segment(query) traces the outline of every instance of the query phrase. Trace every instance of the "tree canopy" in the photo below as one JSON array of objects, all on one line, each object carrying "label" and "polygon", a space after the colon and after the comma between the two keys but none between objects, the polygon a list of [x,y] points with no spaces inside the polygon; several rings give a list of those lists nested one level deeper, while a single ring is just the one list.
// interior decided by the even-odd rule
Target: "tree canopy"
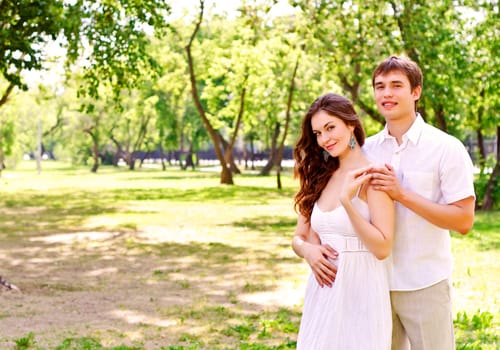
[{"label": "tree canopy", "polygon": [[[442,0],[431,2],[400,0],[375,1],[241,0],[229,11],[221,2],[202,0],[188,6],[164,0],[34,1],[30,0],[0,1],[1,53],[0,145],[4,156],[32,152],[33,142],[22,142],[16,130],[22,125],[30,125],[29,114],[17,121],[11,116],[18,104],[5,108],[8,99],[26,89],[25,72],[44,69],[47,62],[47,43],[58,42],[63,49],[66,79],[60,92],[54,94],[53,116],[43,115],[44,143],[50,138],[52,145],[70,143],[63,153],[79,153],[81,161],[92,159],[93,168],[108,159],[115,164],[122,158],[133,170],[135,159],[143,160],[146,153],[156,151],[169,161],[182,158],[194,166],[195,154],[213,148],[222,169],[221,183],[233,183],[232,175],[241,172],[235,158],[252,159],[257,152],[265,152],[268,161],[261,173],[280,168],[284,147],[293,147],[303,113],[314,98],[328,91],[340,93],[352,99],[369,135],[378,131],[385,123],[372,101],[371,72],[379,61],[392,54],[409,56],[420,65],[424,73],[424,87],[419,111],[427,121],[467,142],[482,172],[497,167],[498,157],[489,147],[498,136],[499,76],[499,6],[497,1]],[[36,97],[36,90],[25,95]]]}]

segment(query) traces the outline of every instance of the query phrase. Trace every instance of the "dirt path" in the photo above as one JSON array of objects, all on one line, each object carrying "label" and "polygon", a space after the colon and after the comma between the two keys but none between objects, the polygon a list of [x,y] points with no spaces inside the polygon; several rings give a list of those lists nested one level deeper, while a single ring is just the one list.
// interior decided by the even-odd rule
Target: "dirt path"
[{"label": "dirt path", "polygon": [[[58,234],[5,242],[0,249],[1,268],[0,274],[19,287],[21,293],[0,288],[0,349],[13,349],[15,340],[26,336],[30,332],[34,332],[37,345],[51,349],[67,338],[96,337],[104,346],[140,345],[147,349],[158,349],[163,346],[180,344],[187,333],[209,344],[215,330],[225,327],[224,323],[242,320],[247,315],[260,310],[273,312],[284,306],[296,310],[303,292],[300,277],[296,283],[282,277],[297,269],[297,262],[289,257],[273,256],[266,250],[250,250],[244,247],[236,247],[220,242],[197,242],[175,241],[170,237],[156,233],[114,232],[79,232]],[[217,309],[225,310],[222,315],[213,314]]]}]

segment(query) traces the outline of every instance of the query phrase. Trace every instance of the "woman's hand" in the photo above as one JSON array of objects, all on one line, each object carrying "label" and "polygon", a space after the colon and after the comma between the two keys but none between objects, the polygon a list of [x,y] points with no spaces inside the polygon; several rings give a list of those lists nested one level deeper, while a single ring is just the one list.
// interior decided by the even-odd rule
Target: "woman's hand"
[{"label": "woman's hand", "polygon": [[348,202],[354,197],[361,185],[368,182],[374,174],[368,172],[373,168],[371,167],[365,167],[354,170],[347,173],[342,188],[340,196],[340,202],[344,205]]},{"label": "woman's hand", "polygon": [[308,244],[304,251],[304,258],[309,265],[320,287],[326,286],[331,287],[336,278],[337,268],[329,259],[336,260],[338,253],[333,248],[325,244]]}]

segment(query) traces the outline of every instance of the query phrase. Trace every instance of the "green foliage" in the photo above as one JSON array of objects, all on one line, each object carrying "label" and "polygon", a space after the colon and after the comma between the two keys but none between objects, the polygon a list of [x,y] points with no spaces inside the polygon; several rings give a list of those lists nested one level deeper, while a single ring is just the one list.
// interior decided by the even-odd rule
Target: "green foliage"
[{"label": "green foliage", "polygon": [[464,350],[478,350],[495,349],[500,340],[498,333],[495,329],[494,319],[494,315],[489,312],[479,310],[471,316],[465,311],[458,312],[454,323],[457,335],[457,349]]},{"label": "green foliage", "polygon": [[296,349],[296,341],[288,341],[283,344],[276,346],[269,346],[261,344],[255,343],[241,343],[239,349],[242,350],[279,350],[292,349]]},{"label": "green foliage", "polygon": [[63,1],[57,0],[38,1],[28,0],[23,0],[19,1],[2,1],[0,13],[0,52],[0,72],[7,81],[23,89],[27,89],[27,87],[21,80],[20,71],[24,69],[29,70],[33,69],[37,70],[42,68],[44,44],[51,40],[55,40],[60,32],[64,14],[63,7]]},{"label": "green foliage", "polygon": [[[480,2],[441,0],[432,2],[356,0],[347,2],[338,0],[317,2],[294,0],[285,11],[277,11],[279,5],[273,0],[244,3],[228,17],[206,7],[203,22],[193,44],[194,66],[201,103],[213,127],[227,140],[232,136],[242,136],[241,149],[267,150],[282,137],[293,66],[299,63],[295,81],[287,146],[293,146],[303,114],[314,98],[327,91],[337,92],[353,99],[369,135],[379,130],[384,122],[372,100],[371,73],[376,63],[391,54],[405,54],[416,60],[424,70],[424,87],[420,110],[429,122],[461,138],[479,133],[488,138],[495,138],[500,106],[499,81],[499,45],[498,6],[493,2]],[[0,20],[3,30],[0,36],[1,71],[7,84],[1,84],[1,90],[6,91],[10,83],[23,87],[19,69],[42,69],[43,63],[49,63],[44,47],[55,38],[67,49],[66,66],[72,73],[64,84],[52,90],[58,93],[24,97],[9,114],[17,117],[13,126],[0,119],[4,154],[10,141],[14,157],[33,152],[36,135],[32,120],[39,116],[43,121],[44,147],[81,163],[89,159],[93,148],[110,159],[122,148],[132,155],[134,150],[151,150],[160,147],[167,151],[196,151],[210,147],[208,133],[192,100],[185,48],[197,17],[198,6],[186,7],[184,16],[169,17],[171,3],[166,0],[107,0],[45,1],[43,5],[31,0],[3,2]],[[236,126],[241,105],[243,105],[241,125]],[[29,101],[37,98],[43,100],[37,104]],[[93,131],[95,139],[90,139],[88,131]],[[50,91],[49,82],[42,81]],[[8,103],[14,103],[14,93]]]},{"label": "green foliage", "polygon": [[29,332],[27,336],[15,340],[15,344],[16,344],[15,350],[26,350],[31,348],[35,346],[36,344],[35,337],[33,332]]},{"label": "green foliage", "polygon": [[[476,206],[480,208],[483,203],[484,196],[486,189],[486,187],[490,179],[491,175],[488,171],[487,173],[484,168],[492,170],[495,165],[495,159],[490,156],[486,161],[484,167],[481,172],[477,175],[475,180],[474,185],[476,196]],[[493,209],[500,209],[500,180],[496,179],[493,186],[492,196],[493,198]]]},{"label": "green foliage", "polygon": [[159,350],[195,350],[202,349],[203,347],[203,345],[198,343],[194,343],[193,345],[187,346],[169,346],[168,348],[164,347],[163,347]]},{"label": "green foliage", "polygon": [[15,131],[14,133],[15,127],[14,121],[10,119],[11,120],[1,121],[0,119],[0,152],[7,156],[12,153],[12,148],[14,143]]},{"label": "green foliage", "polygon": [[103,347],[98,340],[88,337],[82,337],[80,338],[68,338],[63,341],[62,344],[56,347],[56,350],[86,350],[103,349]]},{"label": "green foliage", "polygon": [[[139,72],[143,74],[154,74],[158,66],[147,50],[148,39],[144,28],[149,26],[157,30],[157,35],[166,25],[165,18],[170,8],[168,1],[162,0],[149,1],[132,0],[94,1],[79,0],[73,4],[67,4],[66,14],[68,22],[65,34],[68,39],[68,58],[73,61],[82,57],[89,63],[84,67],[83,76],[86,84],[80,88],[80,93],[99,98],[99,87],[103,84],[111,87],[117,100],[122,89],[129,89],[136,86],[141,79]],[[84,51],[84,40],[86,47]]]},{"label": "green foliage", "polygon": [[255,332],[255,327],[251,324],[237,324],[239,325],[230,326],[225,330],[223,332],[224,335],[229,336],[235,337],[241,340],[247,340],[251,334]]}]

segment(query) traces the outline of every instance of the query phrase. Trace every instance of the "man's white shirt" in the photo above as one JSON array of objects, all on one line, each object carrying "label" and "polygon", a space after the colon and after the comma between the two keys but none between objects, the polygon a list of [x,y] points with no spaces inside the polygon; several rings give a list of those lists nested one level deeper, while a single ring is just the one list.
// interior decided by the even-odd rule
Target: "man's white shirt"
[{"label": "man's white shirt", "polygon": [[[394,167],[402,187],[434,202],[442,204],[449,204],[475,195],[473,183],[473,164],[464,146],[459,140],[428,124],[417,113],[417,118],[407,132],[403,135],[402,144],[398,145],[396,139],[388,133],[387,125],[382,131],[366,140],[363,149],[368,158],[376,165],[390,164]],[[396,228],[392,253],[388,261],[391,290],[399,291],[418,290],[432,285],[450,277],[452,272],[453,264],[451,252],[449,231],[435,226],[398,202],[396,202]]]}]

